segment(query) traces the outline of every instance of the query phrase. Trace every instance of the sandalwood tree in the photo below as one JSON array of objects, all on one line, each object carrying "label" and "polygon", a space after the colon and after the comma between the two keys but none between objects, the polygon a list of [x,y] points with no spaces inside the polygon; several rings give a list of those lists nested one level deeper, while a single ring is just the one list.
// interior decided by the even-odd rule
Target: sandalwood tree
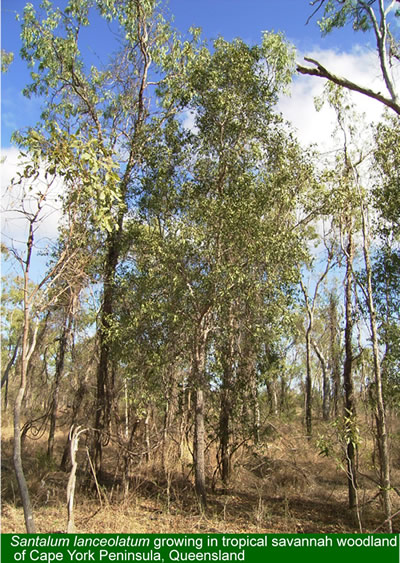
[{"label": "sandalwood tree", "polygon": [[[163,18],[155,0],[134,0],[111,2],[104,0],[69,1],[63,10],[47,0],[41,3],[38,13],[30,3],[25,8],[22,24],[22,56],[32,68],[31,81],[24,90],[27,96],[43,96],[45,100],[41,121],[36,126],[15,136],[20,146],[25,148],[40,147],[48,169],[63,176],[69,198],[92,210],[91,226],[103,247],[102,261],[99,271],[103,292],[98,332],[99,352],[93,450],[97,470],[102,471],[102,446],[108,441],[115,395],[115,377],[112,360],[112,322],[114,311],[115,277],[123,252],[124,221],[140,188],[139,178],[147,141],[180,106],[174,93],[179,89],[184,78],[186,66],[194,51],[192,39],[182,42]],[[85,41],[85,30],[94,23],[108,33],[115,46],[115,53],[106,55],[99,63],[93,59]],[[166,92],[161,103],[157,105],[156,100],[161,91]]]}]

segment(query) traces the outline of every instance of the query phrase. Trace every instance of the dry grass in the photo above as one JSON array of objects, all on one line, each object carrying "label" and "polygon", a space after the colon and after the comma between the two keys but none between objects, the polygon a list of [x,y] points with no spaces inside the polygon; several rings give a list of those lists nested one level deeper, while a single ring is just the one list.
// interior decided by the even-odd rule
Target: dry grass
[{"label": "dry grass", "polygon": [[[188,456],[185,463],[177,463],[172,449],[166,472],[161,470],[157,457],[149,463],[142,462],[134,467],[128,494],[124,497],[121,480],[115,476],[116,451],[109,447],[107,453],[110,472],[101,489],[101,501],[93,481],[87,483],[83,470],[86,458],[84,444],[80,446],[78,480],[75,509],[75,521],[78,533],[333,533],[359,532],[359,526],[347,509],[347,487],[345,474],[333,457],[321,457],[314,442],[306,440],[299,426],[279,423],[279,432],[273,432],[262,446],[250,448],[243,447],[235,454],[231,483],[228,491],[217,481],[213,491],[210,486],[208,509],[203,514],[199,510],[193,489]],[[32,499],[37,530],[42,533],[64,531],[66,527],[66,486],[69,475],[48,464],[45,455],[45,438],[37,441],[27,439],[24,454],[24,463]],[[12,436],[9,428],[3,428],[2,440],[2,533],[25,532],[23,516],[12,466]],[[377,487],[369,477],[360,479],[360,494],[361,516],[364,532],[374,531],[384,519],[377,494]],[[371,456],[370,445],[364,445],[365,451],[361,457],[363,472],[373,475],[368,464]],[[215,463],[215,452],[209,449],[209,479],[210,485]],[[66,437],[59,433],[57,437],[57,460]],[[395,510],[399,508],[398,496],[394,495]],[[394,527],[400,531],[399,520],[394,520]],[[394,472],[394,481],[400,478],[399,472]]]}]

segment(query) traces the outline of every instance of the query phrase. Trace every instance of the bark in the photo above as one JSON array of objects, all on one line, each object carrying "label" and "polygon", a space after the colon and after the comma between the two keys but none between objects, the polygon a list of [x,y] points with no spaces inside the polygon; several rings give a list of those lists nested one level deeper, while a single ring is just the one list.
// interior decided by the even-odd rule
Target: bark
[{"label": "bark", "polygon": [[329,320],[330,342],[330,353],[331,375],[332,386],[333,404],[333,413],[335,418],[339,417],[341,393],[340,360],[340,342],[338,336],[337,304],[334,295],[330,294],[329,311]]},{"label": "bark", "polygon": [[62,330],[59,340],[56,362],[55,373],[54,390],[50,416],[50,424],[48,440],[47,454],[48,458],[52,458],[53,455],[55,434],[57,415],[59,400],[60,385],[64,370],[65,355],[68,339],[71,329],[71,318],[69,312],[66,312]]},{"label": "bark", "polygon": [[257,377],[254,369],[252,369],[250,375],[250,387],[252,408],[253,418],[253,438],[256,445],[260,442],[261,417],[258,393]]},{"label": "bark", "polygon": [[21,337],[18,337],[12,356],[6,367],[3,375],[1,381],[1,389],[5,384],[4,406],[5,411],[8,405],[8,396],[9,374],[11,369],[15,362],[17,357],[18,351],[21,341]]},{"label": "bark", "polygon": [[345,410],[344,415],[347,446],[346,447],[347,473],[349,506],[351,510],[357,507],[357,482],[356,459],[356,448],[354,440],[354,426],[356,414],[354,390],[353,377],[353,346],[352,341],[354,320],[353,319],[353,307],[352,303],[353,293],[353,263],[355,250],[352,231],[353,227],[352,219],[350,220],[348,230],[348,241],[346,251],[345,303],[345,356],[343,376],[344,388],[344,402]]},{"label": "bark", "polygon": [[[87,392],[87,382],[89,374],[86,370],[86,374],[83,379],[80,383],[79,387],[75,394],[72,407],[71,426],[72,428],[77,422],[78,414],[84,398]],[[70,461],[70,441],[68,436],[65,444],[62,458],[60,464],[60,471],[66,471],[68,463]]]},{"label": "bark", "polygon": [[219,423],[220,456],[220,462],[221,478],[224,485],[227,486],[230,476],[230,423],[232,407],[231,397],[232,391],[232,384],[233,380],[232,367],[231,362],[225,366],[223,377],[221,392],[220,418]]},{"label": "bark", "polygon": [[87,430],[80,430],[79,426],[71,429],[69,437],[70,439],[70,451],[72,466],[70,475],[67,486],[67,511],[68,515],[67,528],[67,533],[73,533],[76,531],[74,517],[74,502],[76,479],[77,463],[76,458],[76,454],[78,450],[80,435]]},{"label": "bark", "polygon": [[387,521],[386,525],[388,533],[392,533],[391,507],[390,490],[391,486],[390,471],[390,462],[386,413],[383,394],[383,390],[381,366],[379,351],[379,343],[375,305],[373,296],[372,277],[372,270],[369,251],[369,239],[367,231],[367,222],[366,211],[362,203],[363,247],[367,281],[367,302],[370,320],[370,325],[372,337],[375,384],[376,414],[375,416],[376,422],[378,447],[380,460],[380,484],[385,514]]},{"label": "bark", "polygon": [[270,409],[273,416],[278,416],[279,412],[278,411],[278,400],[277,391],[276,389],[277,383],[275,379],[268,379],[266,382],[267,391],[270,403]]},{"label": "bark", "polygon": [[312,435],[312,380],[311,357],[311,340],[312,318],[310,318],[309,324],[306,331],[306,370],[305,393],[305,419],[306,433],[308,438],[311,439]]},{"label": "bark", "polygon": [[302,280],[300,280],[300,284],[304,297],[308,320],[306,331],[306,370],[305,393],[305,419],[306,433],[309,440],[312,436],[312,368],[311,357],[312,335],[314,319],[314,314],[319,288],[320,285],[327,275],[332,265],[333,254],[332,249],[327,248],[328,254],[328,258],[325,269],[317,281],[312,298],[309,297],[308,292]]},{"label": "bark", "polygon": [[151,459],[151,449],[150,432],[150,428],[151,410],[149,405],[146,410],[146,415],[144,423],[145,429],[145,436],[146,452],[145,454],[146,462],[149,463]]},{"label": "bark", "polygon": [[312,344],[321,365],[322,375],[322,416],[324,421],[329,421],[330,405],[330,390],[329,379],[327,371],[327,363],[325,357],[317,344],[313,339]]},{"label": "bark", "polygon": [[[110,366],[110,356],[111,352],[110,339],[110,334],[112,318],[114,309],[114,279],[120,253],[120,229],[116,232],[110,233],[107,240],[107,253],[105,269],[103,301],[102,306],[99,333],[99,360],[97,372],[95,419],[94,426],[95,430],[94,434],[93,457],[95,469],[99,479],[101,479],[102,473],[102,447],[107,444],[110,430],[112,406],[114,398],[114,389],[113,372]],[[123,216],[120,216],[120,224],[122,228]]]},{"label": "bark", "polygon": [[226,334],[223,335],[223,340],[221,361],[222,367],[222,383],[220,397],[219,437],[220,447],[220,471],[223,484],[227,487],[230,476],[230,448],[231,428],[232,406],[234,378],[234,369],[233,365],[234,349],[234,322],[233,309],[231,305],[228,320],[226,324]]},{"label": "bark", "polygon": [[195,414],[194,443],[195,487],[197,496],[202,509],[206,509],[207,503],[205,471],[205,401],[204,397],[205,383],[205,376],[206,346],[209,329],[207,326],[208,322],[208,314],[206,311],[201,317],[195,332],[192,365],[192,379],[195,390],[194,404]]},{"label": "bark", "polygon": [[205,435],[204,412],[204,391],[201,389],[197,389],[195,393],[195,437],[194,444],[195,466],[195,485],[196,491],[200,504],[203,509],[207,507],[207,501],[205,475]]},{"label": "bark", "polygon": [[13,456],[13,462],[23,507],[26,529],[27,533],[36,533],[36,532],[29,492],[22,464],[21,425],[21,410],[27,384],[27,377],[29,361],[35,347],[36,341],[37,327],[31,344],[29,343],[30,321],[30,306],[28,293],[29,289],[29,273],[33,244],[34,222],[31,221],[27,245],[27,252],[24,271],[23,326],[21,358],[21,376],[19,389],[16,398],[14,406],[14,433]]}]

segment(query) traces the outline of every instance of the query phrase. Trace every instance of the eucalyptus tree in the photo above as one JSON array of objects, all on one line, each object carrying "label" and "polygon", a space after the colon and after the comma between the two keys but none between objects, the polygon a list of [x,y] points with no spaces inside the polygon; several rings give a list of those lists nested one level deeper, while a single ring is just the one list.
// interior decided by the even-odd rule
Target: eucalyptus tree
[{"label": "eucalyptus tree", "polygon": [[[206,506],[205,462],[207,397],[210,392],[211,365],[216,361],[221,368],[221,411],[219,430],[224,468],[228,468],[233,403],[253,385],[257,394],[256,359],[263,331],[276,312],[283,317],[292,285],[297,278],[299,261],[305,250],[296,227],[296,213],[304,187],[312,182],[311,166],[274,110],[278,95],[290,82],[293,60],[291,49],[280,35],[265,33],[261,45],[250,47],[240,40],[229,43],[221,38],[214,42],[213,53],[204,48],[191,66],[188,86],[190,97],[184,91],[184,102],[194,118],[194,126],[189,130],[183,125],[163,142],[149,161],[144,180],[143,205],[156,245],[158,265],[170,279],[170,298],[178,304],[175,314],[184,330],[190,361],[189,384],[194,394],[194,452],[196,490],[201,505]],[[244,363],[252,357],[251,366]]]},{"label": "eucalyptus tree", "polygon": [[346,456],[349,506],[351,510],[358,511],[356,452],[358,443],[356,415],[356,400],[354,384],[354,366],[355,354],[354,345],[356,280],[355,276],[356,266],[356,235],[360,226],[358,192],[354,182],[353,171],[352,149],[346,119],[343,100],[345,91],[334,84],[328,83],[325,89],[325,96],[317,102],[322,105],[326,100],[335,111],[338,124],[336,133],[340,134],[343,145],[337,152],[336,159],[332,166],[331,180],[332,192],[330,203],[333,223],[338,230],[338,237],[340,241],[341,253],[345,268],[344,281],[344,315],[345,319],[344,338],[344,361],[343,370],[344,412],[343,417],[346,448]]},{"label": "eucalyptus tree", "polygon": [[378,101],[400,116],[400,97],[393,71],[400,58],[400,45],[399,38],[394,34],[400,17],[400,11],[397,0],[313,0],[310,5],[317,6],[309,20],[322,8],[323,16],[318,23],[323,35],[327,34],[350,23],[355,31],[367,32],[372,31],[376,41],[376,50],[380,65],[381,76],[387,93],[371,89],[367,86],[353,82],[350,78],[336,75],[316,60],[305,56],[306,61],[314,65],[313,67],[308,67],[298,64],[297,69],[298,73],[324,78],[337,85],[353,91],[359,92]]},{"label": "eucalyptus tree", "polygon": [[[22,147],[40,147],[48,168],[63,176],[69,198],[92,210],[91,222],[93,230],[103,245],[103,257],[99,272],[103,286],[103,296],[98,328],[99,356],[94,426],[95,430],[94,452],[97,469],[101,471],[102,445],[107,443],[110,426],[115,384],[112,363],[112,325],[116,272],[122,256],[124,221],[135,200],[146,141],[155,129],[162,127],[164,120],[178,110],[174,93],[179,89],[185,73],[185,65],[194,53],[192,41],[182,42],[163,18],[157,0],[99,0],[69,1],[63,10],[48,0],[43,0],[39,14],[30,3],[26,5],[22,25],[22,57],[32,66],[31,79],[24,92],[28,96],[40,95],[46,99],[40,124],[15,136]],[[108,34],[109,50],[105,60],[98,65],[85,46],[85,30],[95,22],[97,28]],[[157,105],[155,101],[160,91],[164,92],[163,103]]]},{"label": "eucalyptus tree", "polygon": [[396,116],[386,115],[376,127],[375,134],[374,160],[376,165],[373,190],[374,204],[378,208],[381,220],[379,224],[379,231],[382,238],[390,245],[397,245],[400,237],[400,178],[399,174],[400,166],[400,118]]},{"label": "eucalyptus tree", "polygon": [[373,189],[373,201],[378,213],[379,218],[375,226],[378,232],[381,246],[379,252],[372,252],[373,264],[373,284],[381,336],[385,349],[382,365],[385,375],[384,382],[387,388],[385,395],[386,401],[390,401],[397,396],[399,354],[399,305],[398,301],[400,272],[399,253],[400,227],[400,179],[399,175],[400,165],[400,125],[398,117],[387,116],[376,126],[375,135]]},{"label": "eucalyptus tree", "polygon": [[[357,289],[361,292],[368,315],[367,319],[370,333],[374,380],[371,390],[374,405],[376,426],[376,440],[379,454],[380,470],[380,486],[388,531],[392,530],[391,511],[389,441],[382,371],[382,342],[378,328],[378,319],[373,281],[373,267],[371,258],[373,239],[372,218],[376,216],[377,210],[371,207],[371,181],[369,177],[371,166],[364,154],[370,155],[370,150],[366,151],[367,135],[364,140],[364,146],[359,147],[360,130],[366,131],[363,123],[359,123],[346,91],[331,84],[327,89],[329,102],[336,113],[339,131],[343,139],[343,148],[340,163],[342,174],[340,180],[341,188],[346,190],[347,224],[347,247],[343,249],[346,261],[345,306],[346,316],[344,382],[345,390],[345,424],[348,435],[348,444],[347,448],[350,508],[357,508],[357,485],[356,481],[353,449],[357,444],[357,437],[354,432],[355,426],[354,389],[351,374],[351,365],[354,359],[351,340],[351,332],[354,322],[354,310],[351,302]],[[355,264],[356,244],[355,237],[357,232],[361,235],[361,249],[364,267],[364,280],[356,270]]]}]

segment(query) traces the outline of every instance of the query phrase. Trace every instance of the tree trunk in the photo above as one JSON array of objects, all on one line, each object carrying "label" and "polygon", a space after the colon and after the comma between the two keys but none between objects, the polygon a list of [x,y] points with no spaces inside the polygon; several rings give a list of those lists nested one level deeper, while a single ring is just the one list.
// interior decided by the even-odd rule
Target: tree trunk
[{"label": "tree trunk", "polygon": [[340,342],[338,336],[337,302],[333,293],[330,294],[329,309],[329,320],[330,342],[330,355],[331,377],[332,384],[333,406],[333,413],[335,418],[339,417],[341,396],[340,367]]},{"label": "tree trunk", "polygon": [[37,331],[37,326],[31,344],[29,347],[30,308],[28,296],[29,280],[29,271],[33,245],[33,222],[31,222],[27,245],[27,255],[25,263],[24,282],[24,296],[23,303],[24,309],[21,360],[21,373],[20,386],[15,400],[14,409],[14,433],[13,456],[13,462],[23,507],[26,529],[28,534],[36,532],[29,492],[23,469],[22,460],[21,431],[21,414],[22,404],[27,384],[27,377],[29,361],[35,347]]},{"label": "tree trunk", "polygon": [[56,363],[55,372],[54,390],[51,408],[49,433],[48,440],[47,455],[49,459],[53,457],[54,442],[59,398],[60,384],[64,369],[65,354],[69,335],[71,328],[71,318],[69,312],[66,312],[64,319],[63,327],[61,335],[59,339]]},{"label": "tree trunk", "polygon": [[220,396],[219,438],[220,446],[220,469],[221,477],[224,487],[227,487],[230,477],[230,451],[231,429],[232,409],[234,377],[234,367],[233,363],[235,343],[235,324],[232,303],[229,308],[228,318],[222,333],[221,360],[222,370],[222,382]]},{"label": "tree trunk", "polygon": [[388,437],[386,418],[386,411],[384,402],[382,381],[381,364],[379,354],[379,342],[375,307],[373,295],[372,280],[372,271],[369,252],[369,240],[367,230],[367,222],[366,211],[363,203],[362,208],[363,240],[364,259],[367,279],[367,302],[370,320],[370,325],[372,337],[374,367],[375,383],[376,413],[377,438],[380,461],[380,484],[385,514],[387,521],[386,525],[388,533],[392,533],[391,507],[390,490],[390,463]]},{"label": "tree trunk", "polygon": [[311,439],[312,435],[312,391],[311,358],[311,331],[312,321],[310,318],[310,322],[306,332],[306,370],[305,393],[305,418],[306,434],[308,439]]},{"label": "tree trunk", "polygon": [[195,390],[194,406],[195,412],[194,443],[194,450],[193,448],[195,471],[195,489],[202,509],[206,508],[207,502],[205,475],[205,404],[204,399],[205,375],[206,345],[208,332],[207,323],[208,317],[207,313],[202,315],[199,324],[196,328],[194,343],[192,363],[192,378]]},{"label": "tree trunk", "polygon": [[219,424],[220,456],[220,460],[221,478],[224,486],[227,486],[230,478],[230,422],[232,406],[231,402],[232,384],[232,368],[231,364],[225,366],[221,391],[220,417]]},{"label": "tree trunk", "polygon": [[255,445],[259,444],[260,440],[261,418],[260,407],[259,403],[258,392],[257,377],[254,369],[252,369],[250,375],[250,387],[252,408],[253,418],[252,424],[253,430],[253,438]]},{"label": "tree trunk", "polygon": [[8,394],[9,378],[9,374],[13,365],[16,360],[21,340],[21,337],[19,336],[16,344],[11,358],[6,367],[3,375],[1,381],[1,389],[5,384],[4,406],[4,410],[6,410],[8,405]]},{"label": "tree trunk", "polygon": [[22,464],[21,443],[20,418],[22,402],[25,391],[25,385],[21,384],[15,401],[14,410],[14,446],[13,457],[14,467],[19,488],[23,507],[26,528],[27,534],[32,534],[36,533],[29,492],[24,473]]},{"label": "tree trunk", "polygon": [[315,341],[313,341],[312,344],[321,365],[322,375],[322,416],[324,421],[329,421],[330,405],[330,389],[329,380],[327,372],[327,365],[326,360],[322,352]]},{"label": "tree trunk", "polygon": [[270,404],[270,411],[273,416],[278,416],[279,413],[278,408],[278,399],[276,387],[276,383],[275,379],[268,379],[266,382],[266,386]]},{"label": "tree trunk", "polygon": [[148,464],[151,460],[151,449],[150,432],[150,428],[151,412],[150,405],[148,405],[146,409],[146,415],[144,423],[145,427],[145,440],[146,448],[145,459]]},{"label": "tree trunk", "polygon": [[202,508],[206,508],[207,504],[205,477],[205,435],[204,412],[204,393],[202,389],[197,389],[195,393],[195,435],[194,444],[195,466],[195,486],[197,495]]},{"label": "tree trunk", "polygon": [[356,463],[356,447],[354,439],[354,429],[356,413],[353,379],[353,348],[352,341],[354,320],[353,319],[353,307],[352,303],[353,295],[353,275],[354,245],[352,230],[352,221],[350,221],[348,232],[348,242],[346,252],[345,302],[345,357],[343,377],[344,387],[345,410],[344,415],[347,447],[346,445],[346,451],[348,490],[349,505],[350,509],[354,509],[357,505],[357,486]]},{"label": "tree trunk", "polygon": [[[102,447],[108,443],[111,420],[112,405],[114,398],[114,390],[113,371],[110,367],[110,357],[111,353],[110,340],[111,337],[110,332],[114,307],[114,280],[120,252],[120,229],[108,235],[107,244],[107,252],[104,281],[104,291],[99,330],[99,362],[97,372],[97,381],[96,392],[94,432],[93,455],[95,469],[99,479],[101,479],[102,471]],[[120,225],[122,228],[122,216],[120,219]]]},{"label": "tree trunk", "polygon": [[[82,382],[81,380],[78,390],[76,391],[72,406],[71,427],[75,425],[77,421],[79,411],[84,398],[87,392],[87,381],[89,375],[87,371]],[[65,444],[63,453],[62,458],[60,464],[60,471],[67,471],[68,459],[70,462],[70,441],[68,436]]]}]

